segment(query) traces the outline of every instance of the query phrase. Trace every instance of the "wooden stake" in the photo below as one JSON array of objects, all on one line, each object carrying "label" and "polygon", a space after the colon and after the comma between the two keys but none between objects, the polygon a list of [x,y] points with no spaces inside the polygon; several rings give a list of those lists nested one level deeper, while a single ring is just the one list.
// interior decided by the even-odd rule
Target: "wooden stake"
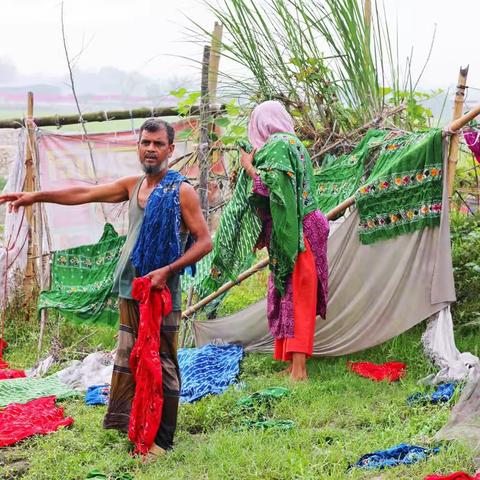
[{"label": "wooden stake", "polygon": [[[452,197],[456,168],[458,160],[459,144],[459,135],[456,133],[451,136],[448,161],[447,180],[449,203],[451,203],[451,197]],[[469,66],[465,68],[460,68],[453,112],[453,123],[462,116],[465,98],[465,90]],[[453,129],[458,131],[458,128]]]},{"label": "wooden stake", "polygon": [[211,106],[216,106],[217,100],[217,92],[220,56],[221,45],[222,43],[223,27],[219,22],[215,22],[211,43],[210,62],[208,81],[209,101]]},{"label": "wooden stake", "polygon": [[[182,318],[187,318],[200,309],[218,297],[222,294],[251,276],[268,266],[269,262],[268,258],[259,262],[238,276],[234,281],[230,281],[226,283],[217,290],[203,299],[199,302],[191,307],[186,309],[182,314]],[[337,217],[337,216],[355,203],[355,195],[347,199],[336,207],[326,214],[326,217],[329,221]]]},{"label": "wooden stake", "polygon": [[[25,178],[23,192],[33,192],[35,189],[35,167],[34,163],[35,135],[35,128],[31,121],[33,117],[34,101],[33,93],[28,91],[27,112],[27,117],[26,121],[27,135],[25,162]],[[37,257],[35,219],[32,205],[25,208],[26,217],[28,224],[28,244],[27,263],[24,280],[24,289],[25,303],[27,303],[31,297],[35,283],[36,272],[35,263],[35,257]]]},{"label": "wooden stake", "polygon": [[208,85],[208,80],[210,57],[210,46],[204,46],[202,66],[201,87],[200,120],[199,151],[199,184],[198,189],[202,211],[206,220],[208,221],[208,179],[210,167],[209,156],[209,125],[210,109]]}]

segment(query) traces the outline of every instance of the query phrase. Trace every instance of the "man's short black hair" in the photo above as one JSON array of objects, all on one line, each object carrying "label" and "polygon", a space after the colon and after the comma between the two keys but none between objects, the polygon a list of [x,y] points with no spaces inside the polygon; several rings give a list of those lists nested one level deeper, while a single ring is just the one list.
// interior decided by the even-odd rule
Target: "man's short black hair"
[{"label": "man's short black hair", "polygon": [[143,131],[145,130],[149,132],[156,132],[160,130],[166,130],[168,139],[168,143],[171,145],[174,141],[175,133],[174,129],[171,124],[165,121],[158,118],[149,118],[141,125],[139,133],[139,139],[141,139]]}]

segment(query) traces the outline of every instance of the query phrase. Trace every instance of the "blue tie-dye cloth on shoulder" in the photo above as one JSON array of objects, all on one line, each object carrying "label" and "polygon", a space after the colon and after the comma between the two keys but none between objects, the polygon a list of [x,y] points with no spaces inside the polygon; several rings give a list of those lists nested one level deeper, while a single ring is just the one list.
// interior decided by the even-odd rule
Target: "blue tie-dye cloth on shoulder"
[{"label": "blue tie-dye cloth on shoulder", "polygon": [[181,378],[181,402],[186,403],[193,402],[209,394],[219,394],[224,392],[235,380],[239,373],[240,367],[240,362],[243,356],[243,347],[239,345],[222,345],[220,346],[209,344],[199,348],[179,349],[178,356]]}]

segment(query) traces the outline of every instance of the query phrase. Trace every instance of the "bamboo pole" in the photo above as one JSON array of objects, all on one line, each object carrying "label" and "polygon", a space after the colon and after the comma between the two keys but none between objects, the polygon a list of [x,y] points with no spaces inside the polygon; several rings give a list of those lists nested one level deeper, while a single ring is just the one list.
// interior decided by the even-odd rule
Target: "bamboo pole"
[{"label": "bamboo pole", "polygon": [[[217,290],[203,299],[201,301],[182,312],[182,318],[187,318],[212,301],[233,287],[239,284],[246,279],[268,266],[269,262],[268,258],[259,262],[238,276],[234,281],[230,281],[226,283]],[[337,216],[355,203],[355,196],[350,197],[326,214],[326,218],[329,220],[334,220]]]},{"label": "bamboo pole", "polygon": [[[138,118],[162,117],[179,116],[180,114],[176,107],[156,107],[154,108],[140,108],[129,110],[121,110],[103,111],[84,113],[81,118],[78,114],[72,115],[52,115],[33,118],[35,125],[39,127],[50,127],[55,126],[59,127],[69,125],[79,124],[83,122],[100,122]],[[24,127],[25,118],[0,119],[0,129],[5,128],[15,129]],[[190,110],[190,116],[197,116],[200,111],[199,107],[193,106]],[[215,113],[223,111],[225,107],[221,106],[218,110],[212,109]]]},{"label": "bamboo pole", "polygon": [[453,121],[448,125],[447,130],[453,133],[456,132],[462,128],[472,120],[480,114],[480,103],[474,107],[467,113],[463,115],[458,119]]},{"label": "bamboo pole", "polygon": [[[23,192],[33,192],[35,189],[35,170],[34,159],[35,139],[35,128],[31,121],[33,117],[34,103],[34,99],[33,92],[28,92],[27,103],[27,115],[26,120],[27,136],[25,162],[25,178]],[[27,303],[31,297],[35,281],[35,275],[36,271],[35,264],[35,257],[37,256],[35,219],[33,206],[25,207],[25,213],[28,224],[28,239],[27,262],[23,286],[24,288],[25,303]]]},{"label": "bamboo pole", "polygon": [[201,206],[204,217],[208,222],[208,176],[210,168],[209,155],[209,127],[210,107],[208,85],[208,81],[210,61],[210,46],[206,45],[204,48],[202,64],[201,85],[200,118],[199,151],[199,184],[198,188]]},{"label": "bamboo pole", "polygon": [[216,106],[217,102],[217,93],[219,69],[220,56],[221,45],[222,43],[223,27],[219,22],[215,22],[211,41],[210,60],[208,81],[209,101],[211,106]]},{"label": "bamboo pole", "polygon": [[370,48],[371,36],[371,29],[372,11],[372,7],[371,0],[364,0],[364,16],[366,39],[365,37],[366,43],[366,48],[368,52]]},{"label": "bamboo pole", "polygon": [[[448,161],[447,180],[447,184],[449,201],[451,204],[451,197],[452,197],[456,168],[458,160],[459,146],[459,137],[458,133],[454,133],[450,140],[450,144]],[[464,68],[460,68],[454,105],[453,116],[453,122],[462,116],[465,98],[465,91],[468,72],[469,67],[468,66]],[[458,130],[457,128],[452,131]]]}]

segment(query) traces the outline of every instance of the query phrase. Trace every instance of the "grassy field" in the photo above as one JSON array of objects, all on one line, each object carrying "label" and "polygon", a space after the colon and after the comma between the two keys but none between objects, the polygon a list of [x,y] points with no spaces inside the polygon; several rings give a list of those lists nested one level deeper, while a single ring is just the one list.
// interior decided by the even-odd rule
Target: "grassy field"
[{"label": "grassy field", "polygon": [[[175,450],[154,465],[144,465],[130,454],[131,447],[124,435],[101,429],[105,407],[87,407],[81,399],[60,402],[75,421],[72,427],[49,435],[30,438],[15,446],[0,451],[0,479],[56,480],[83,479],[95,468],[112,480],[127,472],[136,480],[185,479],[336,479],[421,479],[433,472],[447,474],[461,469],[473,473],[472,452],[465,446],[454,442],[442,445],[440,453],[418,464],[381,471],[346,470],[363,454],[404,442],[425,446],[433,446],[433,436],[449,417],[451,405],[408,407],[406,397],[420,388],[416,382],[436,370],[424,356],[420,337],[425,327],[421,325],[384,344],[357,354],[333,358],[311,359],[308,364],[310,381],[292,385],[288,379],[276,375],[284,366],[272,360],[271,355],[250,354],[242,361],[240,381],[223,395],[207,397],[195,403],[181,406]],[[52,317],[47,328],[46,350],[54,337],[62,342],[64,359],[80,358],[83,353],[99,349],[112,349],[115,343],[116,329],[71,325]],[[30,367],[35,361],[38,330],[36,316],[21,306],[21,302],[9,309],[6,324],[6,340],[11,343],[5,357],[14,368]],[[246,415],[237,405],[238,399],[268,386],[284,386],[291,390],[290,395],[274,403],[269,414],[272,419],[295,421],[295,427],[291,431],[247,430],[241,427]],[[464,295],[472,281],[478,281],[478,271],[459,268],[459,264],[478,262],[480,240],[474,235],[480,228],[475,221],[460,221],[453,234],[455,271],[460,285],[456,314],[474,311],[473,299]],[[403,361],[408,364],[406,377],[397,383],[378,383],[356,376],[345,367],[348,360]],[[227,314],[262,297],[265,292],[265,273],[238,286],[226,300],[219,313]],[[456,336],[458,348],[479,355],[478,326],[458,326]]]}]

